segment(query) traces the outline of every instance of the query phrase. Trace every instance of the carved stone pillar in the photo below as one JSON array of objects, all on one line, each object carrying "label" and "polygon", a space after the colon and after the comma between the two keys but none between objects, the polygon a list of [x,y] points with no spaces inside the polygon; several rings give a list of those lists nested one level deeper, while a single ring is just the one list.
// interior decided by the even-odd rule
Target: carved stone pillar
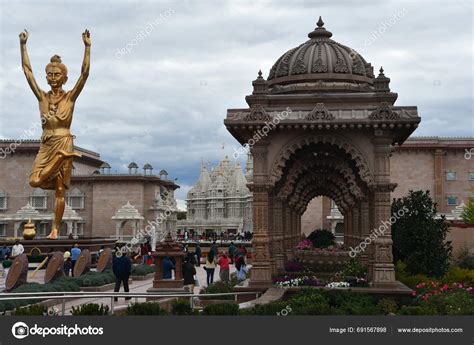
[{"label": "carved stone pillar", "polygon": [[[368,279],[369,281],[373,281],[374,273],[375,255],[374,257],[374,243],[372,242],[367,246],[366,250],[368,263]],[[374,231],[375,227],[375,215],[374,196],[372,191],[369,191],[368,203],[369,207],[369,234]]]},{"label": "carved stone pillar", "polygon": [[253,256],[250,285],[253,286],[266,286],[271,285],[271,274],[272,276],[269,244],[268,213],[268,187],[264,185],[256,185],[254,184],[250,186],[253,193],[253,227],[254,225],[252,242],[253,248]]},{"label": "carved stone pillar", "polygon": [[[370,230],[369,209],[369,203],[366,199],[360,202],[360,217],[359,221],[360,227],[360,241],[364,241],[365,239],[369,237],[371,229]],[[368,266],[369,262],[369,254],[370,248],[366,248],[366,250],[360,254],[360,262]]]},{"label": "carved stone pillar", "polygon": [[291,215],[290,208],[287,203],[285,203],[284,214],[284,232],[285,242],[286,260],[289,261],[293,259],[293,252],[291,242],[292,233],[291,232]]},{"label": "carved stone pillar", "polygon": [[392,251],[391,225],[390,221],[391,213],[391,198],[390,194],[397,184],[390,184],[390,146],[392,139],[381,136],[373,140],[375,164],[374,170],[375,184],[373,185],[374,207],[374,221],[375,227],[374,231],[377,236],[374,242],[374,248],[373,283],[375,287],[392,287],[396,284]]},{"label": "carved stone pillar", "polygon": [[252,147],[252,152],[254,168],[253,175],[253,183],[249,183],[248,186],[253,193],[253,237],[252,241],[253,251],[253,258],[250,282],[250,286],[267,286],[271,285],[271,267],[269,241],[269,190],[267,168],[267,155],[268,153],[267,146],[262,139],[256,146]]},{"label": "carved stone pillar", "polygon": [[344,215],[344,223],[345,227],[344,232],[344,244],[346,244],[348,246],[352,246],[352,212],[348,210]]},{"label": "carved stone pillar", "polygon": [[276,198],[274,201],[273,214],[273,226],[275,246],[275,256],[277,271],[280,272],[284,271],[285,263],[284,241],[283,232],[283,211],[282,202]]},{"label": "carved stone pillar", "polygon": [[360,241],[359,214],[359,208],[355,206],[352,212],[352,244],[356,246],[359,245]]},{"label": "carved stone pillar", "polygon": [[274,213],[275,197],[269,195],[268,218],[269,240],[270,262],[272,275],[276,275],[278,273],[276,261],[277,250],[277,246],[275,230]]}]

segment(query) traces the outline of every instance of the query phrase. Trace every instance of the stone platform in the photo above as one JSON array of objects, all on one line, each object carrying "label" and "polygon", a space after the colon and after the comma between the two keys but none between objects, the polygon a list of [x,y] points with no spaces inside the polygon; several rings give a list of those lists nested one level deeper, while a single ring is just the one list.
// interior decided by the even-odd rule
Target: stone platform
[{"label": "stone platform", "polygon": [[[46,239],[39,239],[27,240],[21,239],[20,241],[25,250],[25,254],[29,256],[36,256],[47,255],[51,250],[64,252],[66,250],[70,250],[76,243],[81,250],[88,249],[92,254],[96,254],[101,248],[101,246],[113,248],[116,241],[116,239],[108,238],[81,238],[79,239],[58,239],[54,240]],[[15,239],[9,240],[0,240],[0,246],[6,245],[10,247],[14,245]]]}]

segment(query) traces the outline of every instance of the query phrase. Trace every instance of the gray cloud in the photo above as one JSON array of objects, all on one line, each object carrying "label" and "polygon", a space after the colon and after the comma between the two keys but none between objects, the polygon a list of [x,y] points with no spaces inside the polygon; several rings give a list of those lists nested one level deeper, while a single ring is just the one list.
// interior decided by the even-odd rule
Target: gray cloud
[{"label": "gray cloud", "polygon": [[[223,127],[226,108],[246,107],[244,97],[251,92],[251,83],[260,67],[266,76],[274,61],[286,51],[305,41],[320,14],[336,41],[362,51],[363,56],[377,69],[383,64],[387,76],[391,78],[391,89],[399,94],[398,105],[418,105],[422,121],[416,135],[473,136],[472,102],[472,6],[470,1],[438,2],[354,2],[264,1],[180,1],[172,2],[130,1],[98,3],[90,1],[74,1],[66,3],[57,1],[27,2],[2,1],[0,43],[0,138],[15,138],[38,117],[37,105],[20,68],[18,33],[26,27],[30,33],[28,47],[35,75],[41,87],[46,88],[43,68],[53,54],[60,54],[70,70],[67,88],[71,88],[79,74],[83,51],[81,33],[86,28],[90,29],[93,43],[91,73],[86,86],[76,105],[73,131],[77,136],[76,145],[96,151],[117,170],[121,171],[132,160],[140,164],[150,163],[157,169],[165,168],[184,187],[177,194],[181,200],[198,175],[201,157],[214,163],[226,154],[230,156],[238,144]],[[174,11],[126,54],[117,59],[117,51],[123,48],[151,23],[170,10]],[[369,45],[366,40],[395,14],[405,9],[406,14]]]}]

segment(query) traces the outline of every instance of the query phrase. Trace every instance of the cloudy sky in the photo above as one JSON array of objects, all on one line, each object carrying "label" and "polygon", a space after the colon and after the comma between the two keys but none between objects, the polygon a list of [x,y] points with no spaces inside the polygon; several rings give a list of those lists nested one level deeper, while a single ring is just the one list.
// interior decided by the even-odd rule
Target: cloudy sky
[{"label": "cloudy sky", "polygon": [[[275,60],[286,51],[305,41],[320,15],[335,40],[360,52],[377,69],[383,64],[386,75],[391,78],[391,89],[399,94],[397,105],[417,105],[423,122],[415,135],[474,136],[472,99],[473,77],[472,2],[468,0],[436,1],[176,1],[0,1],[0,139],[16,138],[38,120],[38,105],[21,71],[18,34],[25,28],[30,32],[28,47],[34,73],[41,87],[47,91],[44,68],[52,55],[59,54],[69,69],[69,80],[65,89],[72,88],[79,74],[83,55],[81,34],[86,27],[91,31],[92,59],[90,77],[76,105],[72,132],[77,136],[76,145],[98,152],[118,172],[124,172],[129,162],[135,161],[141,166],[150,162],[156,170],[165,169],[181,186],[176,197],[182,200],[198,176],[201,158],[214,165],[227,153],[230,157],[238,145],[222,124],[228,108],[246,107],[244,97],[251,92],[251,82],[261,67],[265,77]],[[39,131],[31,139],[40,137]]]}]

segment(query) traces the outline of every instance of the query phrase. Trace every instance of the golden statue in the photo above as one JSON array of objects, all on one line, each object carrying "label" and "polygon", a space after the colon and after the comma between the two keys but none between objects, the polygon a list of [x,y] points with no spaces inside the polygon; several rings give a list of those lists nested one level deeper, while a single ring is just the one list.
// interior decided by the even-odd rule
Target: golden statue
[{"label": "golden statue", "polygon": [[67,80],[67,69],[58,55],[54,55],[45,69],[47,82],[52,87],[48,93],[40,89],[34,77],[28,55],[26,45],[29,34],[26,30],[19,35],[23,70],[30,86],[39,103],[40,113],[43,132],[41,138],[40,148],[35,160],[29,182],[31,187],[51,190],[55,190],[55,207],[53,228],[47,239],[57,239],[65,207],[65,192],[69,187],[71,175],[73,158],[82,156],[78,153],[74,152],[73,137],[70,130],[75,102],[84,86],[89,74],[90,64],[90,48],[91,44],[89,31],[85,30],[82,36],[85,48],[81,74],[73,89],[67,92],[62,89]]}]

